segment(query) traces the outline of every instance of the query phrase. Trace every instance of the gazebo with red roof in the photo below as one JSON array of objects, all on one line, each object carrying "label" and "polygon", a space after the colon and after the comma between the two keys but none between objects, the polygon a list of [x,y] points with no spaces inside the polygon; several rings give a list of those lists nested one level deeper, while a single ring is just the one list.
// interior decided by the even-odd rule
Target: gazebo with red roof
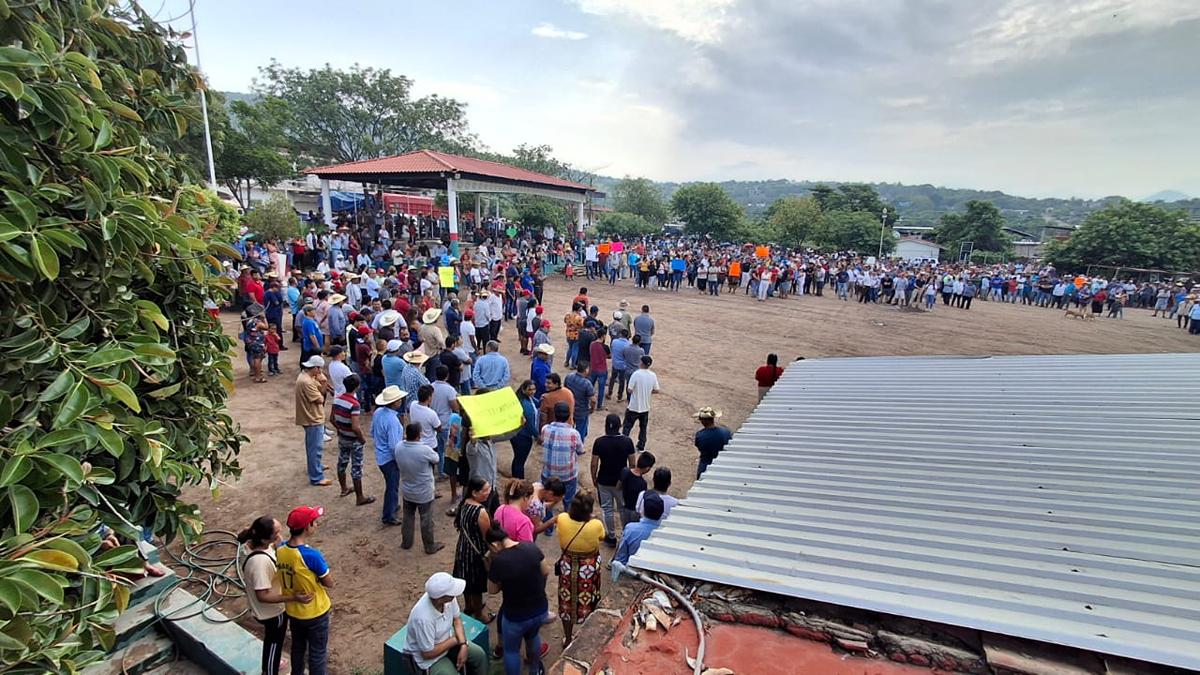
[{"label": "gazebo with red roof", "polygon": [[430,150],[420,150],[408,154],[339,164],[309,169],[306,173],[319,176],[321,185],[321,202],[326,224],[332,224],[329,180],[343,180],[413,188],[445,189],[447,194],[452,255],[458,252],[457,192],[475,192],[478,212],[479,193],[510,193],[535,195],[568,201],[578,204],[577,226],[581,234],[584,224],[584,206],[593,187],[586,185],[496,162],[461,156]]}]

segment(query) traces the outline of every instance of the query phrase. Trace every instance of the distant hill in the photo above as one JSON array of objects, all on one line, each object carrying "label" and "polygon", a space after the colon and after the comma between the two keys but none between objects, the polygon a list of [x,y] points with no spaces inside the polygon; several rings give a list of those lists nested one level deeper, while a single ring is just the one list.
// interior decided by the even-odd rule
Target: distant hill
[{"label": "distant hill", "polygon": [[1173,202],[1186,201],[1192,199],[1189,195],[1176,190],[1164,190],[1144,198],[1142,201],[1151,203],[1156,202],[1164,202],[1169,203]]},{"label": "distant hill", "polygon": [[[896,208],[904,224],[914,226],[935,226],[944,213],[964,210],[968,200],[985,200],[993,202],[1005,217],[1009,225],[1040,237],[1046,227],[1078,226],[1092,212],[1120,200],[1119,195],[1095,199],[1065,198],[1032,198],[1016,196],[999,191],[948,188],[929,185],[907,185],[899,183],[870,183],[879,193],[884,201]],[[800,181],[778,179],[755,181],[727,181],[719,183],[745,210],[751,218],[762,216],[773,201],[781,197],[808,195],[812,187],[820,183],[836,186],[840,181]],[[1169,205],[1188,211],[1193,218],[1200,218],[1200,199],[1190,199],[1181,193],[1162,193],[1153,197],[1178,195],[1177,199],[1187,200]],[[597,189],[610,195],[618,179],[600,175],[595,181]],[[667,200],[683,183],[662,182],[656,184]]]}]

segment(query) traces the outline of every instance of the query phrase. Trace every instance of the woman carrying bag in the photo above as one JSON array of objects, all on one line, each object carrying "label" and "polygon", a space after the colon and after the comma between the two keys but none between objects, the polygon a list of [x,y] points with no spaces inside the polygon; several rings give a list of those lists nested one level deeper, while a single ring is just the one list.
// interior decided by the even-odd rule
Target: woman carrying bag
[{"label": "woman carrying bag", "polygon": [[555,572],[559,580],[559,614],[563,624],[564,636],[564,647],[570,643],[574,626],[583,622],[596,608],[600,599],[601,570],[599,548],[606,534],[603,522],[592,517],[594,498],[590,492],[579,492],[573,499],[567,512],[558,515],[556,523],[562,554],[555,566]]}]

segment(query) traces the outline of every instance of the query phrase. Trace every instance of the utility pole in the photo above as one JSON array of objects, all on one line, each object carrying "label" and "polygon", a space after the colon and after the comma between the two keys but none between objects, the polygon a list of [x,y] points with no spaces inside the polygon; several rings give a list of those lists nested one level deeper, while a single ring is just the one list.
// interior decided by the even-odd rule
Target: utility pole
[{"label": "utility pole", "polygon": [[[208,170],[211,189],[216,190],[217,185],[210,127],[207,103],[207,81],[204,87],[200,92],[200,96],[205,136],[205,144],[207,156]],[[192,36],[195,52],[197,71],[202,72],[196,27],[196,21],[194,12],[195,0],[188,4],[192,27]],[[249,189],[248,187],[247,206],[249,203]]]},{"label": "utility pole", "polygon": [[882,257],[883,240],[886,227],[887,216],[888,212],[886,207],[884,207],[881,216],[881,226],[878,252],[876,260],[881,261]]}]

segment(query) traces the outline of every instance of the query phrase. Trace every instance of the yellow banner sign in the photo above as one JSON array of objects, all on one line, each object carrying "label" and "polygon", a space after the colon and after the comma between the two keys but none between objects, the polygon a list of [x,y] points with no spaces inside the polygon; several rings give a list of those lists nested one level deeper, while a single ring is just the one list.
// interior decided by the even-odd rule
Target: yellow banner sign
[{"label": "yellow banner sign", "polygon": [[470,419],[473,435],[476,438],[502,435],[513,431],[521,426],[523,413],[521,404],[512,388],[505,387],[500,389],[480,395],[460,396],[458,400]]},{"label": "yellow banner sign", "polygon": [[456,286],[455,281],[455,271],[453,267],[446,266],[438,268],[439,281],[442,288],[453,288]]}]

